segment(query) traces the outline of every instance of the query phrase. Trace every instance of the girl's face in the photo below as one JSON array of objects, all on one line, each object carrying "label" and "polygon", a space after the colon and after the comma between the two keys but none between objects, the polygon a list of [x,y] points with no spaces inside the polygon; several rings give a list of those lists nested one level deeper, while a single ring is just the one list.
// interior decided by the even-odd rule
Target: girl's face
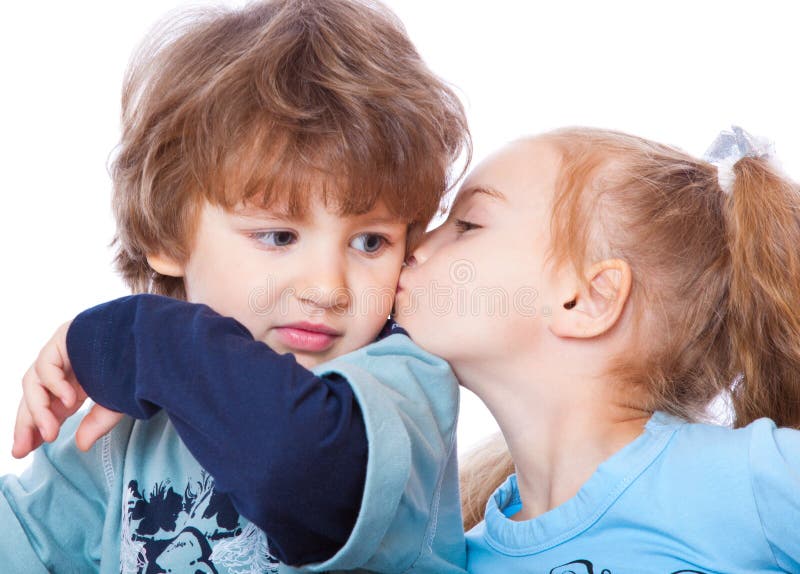
[{"label": "girl's face", "polygon": [[560,159],[553,146],[539,139],[517,142],[499,151],[476,168],[460,189],[447,221],[428,234],[401,274],[395,306],[396,319],[419,345],[449,361],[458,374],[461,366],[490,363],[494,360],[506,360],[520,350],[528,353],[543,335],[552,306],[557,304],[553,281],[544,263],[550,238],[549,229],[553,192]]}]

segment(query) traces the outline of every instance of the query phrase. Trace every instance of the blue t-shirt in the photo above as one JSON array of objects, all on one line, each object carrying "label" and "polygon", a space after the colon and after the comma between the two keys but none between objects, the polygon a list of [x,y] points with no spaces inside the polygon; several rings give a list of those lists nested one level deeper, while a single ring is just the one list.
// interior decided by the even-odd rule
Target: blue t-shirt
[{"label": "blue t-shirt", "polygon": [[661,412],[654,414],[641,436],[604,462],[571,500],[531,520],[518,522],[508,519],[521,509],[516,477],[512,475],[494,494],[487,504],[485,520],[467,534],[469,573],[614,574],[683,574],[800,572],[800,431],[776,428],[769,419],[761,419],[738,431],[713,425],[691,424]]},{"label": "blue t-shirt", "polygon": [[68,346],[75,373],[97,401],[144,420],[125,420],[86,454],[78,452],[73,439],[78,420],[68,420],[57,441],[37,451],[33,466],[20,477],[0,477],[0,572],[29,573],[49,572],[156,574],[160,572],[212,572],[230,574],[348,571],[464,574],[465,550],[459,503],[455,443],[459,385],[446,362],[418,348],[402,331],[389,325],[381,340],[307,371],[289,355],[279,355],[253,338],[243,326],[203,306],[150,295],[118,299],[83,313],[70,328]]}]

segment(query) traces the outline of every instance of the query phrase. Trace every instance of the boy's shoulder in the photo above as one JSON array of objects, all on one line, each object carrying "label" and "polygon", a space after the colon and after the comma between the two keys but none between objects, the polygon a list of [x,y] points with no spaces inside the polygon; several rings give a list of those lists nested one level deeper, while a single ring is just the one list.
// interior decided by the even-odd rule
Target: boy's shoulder
[{"label": "boy's shoulder", "polygon": [[369,357],[385,357],[397,354],[397,358],[404,357],[409,357],[417,359],[429,365],[441,368],[446,375],[453,376],[449,364],[443,359],[428,352],[415,343],[407,331],[391,318],[384,326],[379,335],[374,342],[362,348],[340,357],[340,359],[348,359],[362,354]]},{"label": "boy's shoulder", "polygon": [[105,566],[112,562],[119,572],[119,532],[122,500],[118,479],[124,467],[128,441],[134,424],[131,419],[124,419],[110,433],[99,440],[86,452],[80,452],[75,441],[75,434],[84,413],[80,412],[66,420],[54,442],[45,444],[35,451],[31,466],[19,476],[8,475],[0,479],[2,498],[0,506],[0,554],[3,558],[4,571],[27,572],[49,571],[88,571],[96,568],[99,559],[102,572],[110,571]]},{"label": "boy's shoulder", "polygon": [[[99,572],[141,572],[143,559],[147,567],[163,571],[210,571],[227,574],[244,571],[277,572],[278,561],[270,555],[266,536],[237,512],[228,496],[219,491],[214,481],[185,447],[167,415],[163,411],[146,420],[134,420],[127,417],[87,452],[80,452],[75,444],[75,434],[81,415],[68,419],[55,442],[44,446],[35,455],[33,466],[20,477],[6,477],[3,485],[4,505],[11,513],[0,530],[9,540],[32,540],[31,548],[46,570],[61,571],[96,568],[99,559]],[[39,502],[42,496],[57,503],[64,513]],[[5,556],[6,547],[0,546],[0,555]]]},{"label": "boy's shoulder", "polygon": [[386,338],[394,334],[398,334],[403,335],[407,337],[409,336],[406,330],[399,325],[394,319],[389,319],[385,324],[380,332],[376,338],[376,342]]},{"label": "boy's shoulder", "polygon": [[417,346],[401,328],[388,324],[384,331],[389,333],[371,344],[318,366],[314,370],[319,377],[334,374],[346,380],[353,390],[362,414],[369,444],[368,463],[364,492],[358,519],[348,543],[328,562],[315,566],[315,571],[351,569],[355,563],[369,571],[422,571],[448,573],[464,573],[465,550],[458,492],[456,449],[456,425],[459,403],[458,383],[448,363]]},{"label": "boy's shoulder", "polygon": [[451,399],[457,399],[458,382],[449,365],[445,360],[423,349],[413,341],[405,330],[396,323],[390,320],[384,327],[379,337],[372,343],[319,365],[312,370],[319,376],[336,373],[348,380],[352,386],[357,386],[364,377],[375,379],[387,386],[422,386],[423,390],[427,394],[438,388],[446,393]]}]

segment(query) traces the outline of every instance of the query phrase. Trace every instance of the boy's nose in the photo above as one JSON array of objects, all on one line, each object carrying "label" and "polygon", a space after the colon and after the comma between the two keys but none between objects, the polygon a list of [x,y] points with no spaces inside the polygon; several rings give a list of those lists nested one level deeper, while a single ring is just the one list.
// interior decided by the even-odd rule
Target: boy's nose
[{"label": "boy's nose", "polygon": [[312,287],[301,292],[301,300],[305,303],[321,309],[344,309],[348,307],[351,297],[348,289],[344,285],[331,288],[322,286]]},{"label": "boy's nose", "polygon": [[349,303],[351,298],[345,277],[346,273],[343,262],[335,257],[310,263],[306,269],[306,280],[300,292],[300,299],[316,307],[325,308],[345,308]]}]

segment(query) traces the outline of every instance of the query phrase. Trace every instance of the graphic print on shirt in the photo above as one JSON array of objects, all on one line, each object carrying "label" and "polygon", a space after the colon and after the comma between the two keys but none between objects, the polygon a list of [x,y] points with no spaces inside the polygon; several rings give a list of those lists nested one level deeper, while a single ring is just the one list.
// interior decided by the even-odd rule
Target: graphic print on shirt
[{"label": "graphic print on shirt", "polygon": [[251,524],[240,525],[240,517],[227,496],[216,492],[213,479],[203,471],[198,481],[189,480],[182,494],[175,491],[169,480],[157,483],[147,490],[135,480],[129,481],[122,521],[122,535],[120,555],[120,574],[151,574],[174,573],[209,574],[269,574],[278,572],[278,561],[269,554],[266,535]]},{"label": "graphic print on shirt", "polygon": [[[575,561],[556,567],[550,570],[549,574],[614,574],[611,570],[605,569],[599,570],[595,570],[593,563],[587,560],[575,560]],[[668,574],[704,574],[706,573],[694,570],[679,570]]]}]

